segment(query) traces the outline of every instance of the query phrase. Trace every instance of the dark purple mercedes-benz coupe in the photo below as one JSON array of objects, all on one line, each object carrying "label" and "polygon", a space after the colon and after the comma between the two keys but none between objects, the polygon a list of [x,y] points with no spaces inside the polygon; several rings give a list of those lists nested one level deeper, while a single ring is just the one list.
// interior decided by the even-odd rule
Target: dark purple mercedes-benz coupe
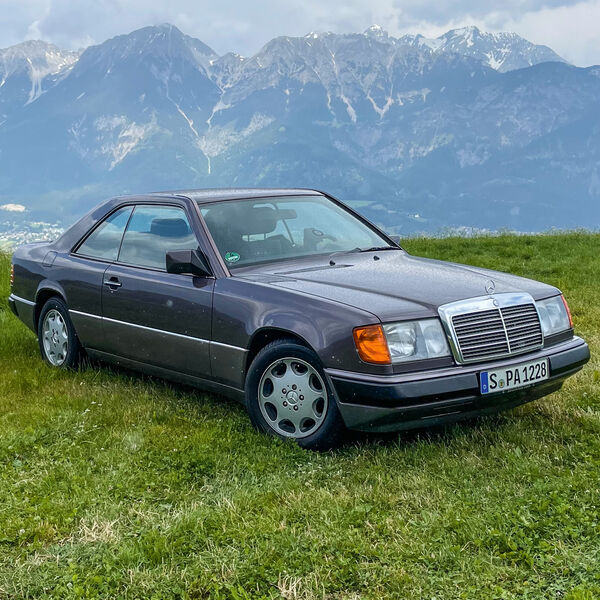
[{"label": "dark purple mercedes-benz coupe", "polygon": [[296,440],[303,448],[324,449],[338,444],[346,428],[368,431],[392,431],[439,423],[519,405],[558,390],[566,377],[581,369],[589,358],[588,345],[575,334],[567,305],[559,290],[543,283],[488,270],[414,257],[353,210],[323,192],[303,189],[235,189],[167,192],[114,198],[97,207],[52,243],[28,244],[14,253],[10,304],[15,314],[37,334],[43,359],[56,368],[76,367],[84,355],[209,389],[243,400],[254,425],[265,432]]}]

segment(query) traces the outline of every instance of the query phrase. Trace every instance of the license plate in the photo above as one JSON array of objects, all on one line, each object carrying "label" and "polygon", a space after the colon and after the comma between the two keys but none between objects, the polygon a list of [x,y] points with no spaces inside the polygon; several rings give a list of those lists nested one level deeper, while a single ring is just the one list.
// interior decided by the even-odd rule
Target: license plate
[{"label": "license plate", "polygon": [[485,394],[501,392],[534,384],[549,378],[548,358],[538,360],[494,370],[480,372],[480,390],[481,394]]}]

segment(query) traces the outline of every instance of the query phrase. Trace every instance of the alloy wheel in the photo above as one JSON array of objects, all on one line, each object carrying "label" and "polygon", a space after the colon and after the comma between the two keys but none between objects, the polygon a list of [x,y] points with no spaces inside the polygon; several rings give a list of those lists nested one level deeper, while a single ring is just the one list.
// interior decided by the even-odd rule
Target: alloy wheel
[{"label": "alloy wheel", "polygon": [[329,400],[325,384],[320,374],[309,362],[296,358],[283,358],[272,363],[264,372],[259,383],[259,406],[263,416],[271,428],[280,435],[297,439],[309,436],[319,428],[326,417]]},{"label": "alloy wheel", "polygon": [[43,346],[46,357],[53,366],[62,366],[66,359],[68,351],[68,330],[67,325],[63,317],[57,309],[51,309],[44,317],[42,328]]}]

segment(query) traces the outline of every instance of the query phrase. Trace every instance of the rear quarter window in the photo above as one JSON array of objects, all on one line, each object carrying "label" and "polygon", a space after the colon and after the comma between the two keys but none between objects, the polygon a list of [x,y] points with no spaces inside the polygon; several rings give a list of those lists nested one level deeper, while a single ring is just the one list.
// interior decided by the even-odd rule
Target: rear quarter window
[{"label": "rear quarter window", "polygon": [[132,207],[128,206],[120,209],[114,212],[92,231],[76,251],[75,254],[98,259],[113,261],[117,259],[123,235],[132,211]]}]

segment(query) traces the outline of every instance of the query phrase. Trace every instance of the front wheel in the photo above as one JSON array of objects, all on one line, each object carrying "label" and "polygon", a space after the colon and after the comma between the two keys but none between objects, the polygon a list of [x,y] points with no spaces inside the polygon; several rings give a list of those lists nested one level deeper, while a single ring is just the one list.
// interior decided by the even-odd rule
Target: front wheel
[{"label": "front wheel", "polygon": [[246,383],[246,405],[251,421],[257,429],[284,439],[294,439],[301,447],[316,450],[325,450],[335,447],[342,441],[345,428],[332,391],[329,387],[318,357],[313,351],[291,340],[276,340],[262,349],[251,364]]},{"label": "front wheel", "polygon": [[82,350],[73,325],[69,315],[67,306],[63,300],[57,297],[52,297],[43,305],[38,322],[38,338],[41,354],[46,363],[56,368],[76,368],[80,362]]}]

